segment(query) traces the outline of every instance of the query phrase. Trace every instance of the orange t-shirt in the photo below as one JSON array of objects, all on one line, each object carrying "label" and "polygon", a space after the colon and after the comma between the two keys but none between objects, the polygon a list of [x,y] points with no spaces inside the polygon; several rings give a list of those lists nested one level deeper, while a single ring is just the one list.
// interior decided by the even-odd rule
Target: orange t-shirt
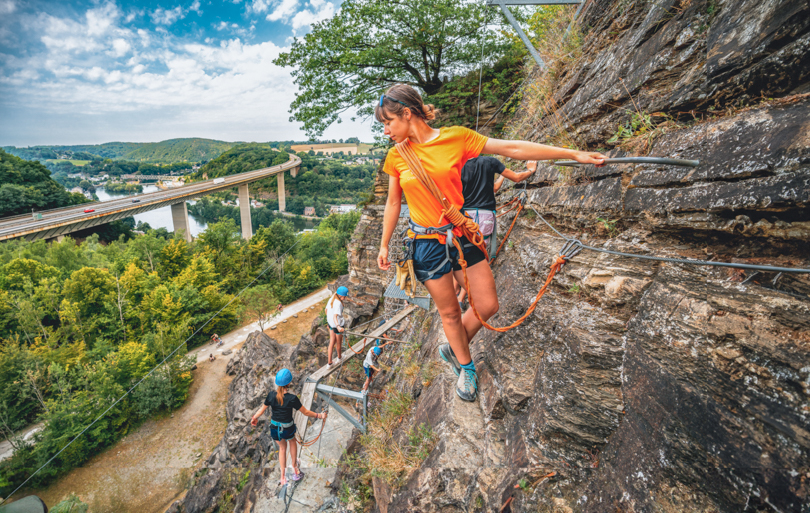
[{"label": "orange t-shirt", "polygon": [[[429,142],[418,144],[411,142],[411,147],[420,160],[427,173],[432,177],[439,189],[444,193],[447,200],[460,210],[465,202],[462,193],[461,170],[467,160],[479,156],[489,138],[465,127],[444,127],[439,129],[441,134]],[[416,224],[427,227],[438,227],[448,224],[449,220],[442,215],[441,205],[410,171],[406,162],[399,154],[395,147],[388,152],[383,169],[385,173],[398,178],[407,200],[411,218]],[[436,234],[419,236],[422,238],[435,238],[444,243],[446,237]],[[453,230],[457,236],[461,236],[461,230],[457,228]],[[413,233],[409,229],[409,236],[413,237]]]}]

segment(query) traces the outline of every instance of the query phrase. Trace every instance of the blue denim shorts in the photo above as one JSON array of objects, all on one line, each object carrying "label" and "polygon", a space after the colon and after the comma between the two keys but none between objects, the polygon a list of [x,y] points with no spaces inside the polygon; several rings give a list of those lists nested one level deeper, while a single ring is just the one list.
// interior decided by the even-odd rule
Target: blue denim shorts
[{"label": "blue denim shorts", "polygon": [[364,366],[364,368],[366,376],[370,378],[374,373],[375,371],[369,367],[368,366]]},{"label": "blue denim shorts", "polygon": [[[430,272],[437,268],[447,256],[445,245],[440,243],[437,239],[417,239],[411,243],[414,244],[414,270],[417,280],[423,283],[431,279],[437,279],[453,271],[462,270],[458,260],[458,252],[454,245],[450,249],[450,257],[451,261],[446,263],[430,277]],[[470,248],[464,248],[468,268],[486,259],[486,255],[475,245]],[[469,244],[465,236],[459,240],[462,246]]]},{"label": "blue denim shorts", "polygon": [[287,428],[282,428],[278,426],[272,425],[270,427],[270,434],[272,439],[277,441],[282,440],[288,440],[293,438],[295,434],[297,429],[296,425],[293,425]]}]

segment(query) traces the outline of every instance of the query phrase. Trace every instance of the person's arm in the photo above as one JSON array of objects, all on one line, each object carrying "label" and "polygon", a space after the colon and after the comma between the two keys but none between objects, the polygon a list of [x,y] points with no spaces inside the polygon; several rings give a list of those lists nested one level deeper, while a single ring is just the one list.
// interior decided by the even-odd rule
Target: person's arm
[{"label": "person's arm", "polygon": [[[496,194],[501,187],[504,179],[504,174],[502,173],[495,182],[493,192]],[[503,170],[506,171],[510,171],[507,169]]]},{"label": "person's arm", "polygon": [[300,409],[298,411],[304,415],[311,418],[324,419],[328,416],[326,412],[318,413],[312,412],[302,405]]},{"label": "person's arm", "polygon": [[516,160],[544,160],[571,159],[584,164],[604,165],[605,156],[597,152],[587,152],[539,144],[526,141],[512,141],[489,138],[482,149],[481,154],[495,154]]},{"label": "person's arm", "polygon": [[382,270],[389,270],[391,265],[388,259],[388,247],[400,215],[402,190],[398,177],[389,176],[389,187],[383,222],[383,230],[378,259],[378,267]]},{"label": "person's arm", "polygon": [[266,405],[262,405],[262,406],[253,416],[250,423],[252,426],[256,426],[259,418],[267,409],[269,407]]}]

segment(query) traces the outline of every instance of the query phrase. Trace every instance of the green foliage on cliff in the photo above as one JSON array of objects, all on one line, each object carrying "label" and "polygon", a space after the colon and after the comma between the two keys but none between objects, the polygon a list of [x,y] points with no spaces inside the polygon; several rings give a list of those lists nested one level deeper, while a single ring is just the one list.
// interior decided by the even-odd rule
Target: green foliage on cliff
[{"label": "green foliage on cliff", "polygon": [[26,213],[30,213],[33,208],[37,211],[83,203],[87,201],[82,194],[71,194],[50,177],[50,172],[42,164],[21,159],[0,150],[0,217]]}]

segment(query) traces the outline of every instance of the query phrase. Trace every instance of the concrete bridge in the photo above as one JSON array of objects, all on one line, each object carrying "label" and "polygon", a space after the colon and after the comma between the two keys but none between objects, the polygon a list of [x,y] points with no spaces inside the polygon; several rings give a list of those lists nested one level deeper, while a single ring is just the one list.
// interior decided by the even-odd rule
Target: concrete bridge
[{"label": "concrete bridge", "polygon": [[53,239],[61,240],[63,236],[69,233],[107,223],[166,206],[171,206],[174,231],[184,230],[186,240],[191,241],[191,235],[186,201],[204,196],[212,193],[237,187],[240,206],[242,234],[245,239],[252,237],[252,230],[248,184],[270,176],[278,176],[279,210],[284,211],[286,207],[284,181],[284,172],[289,170],[292,176],[296,176],[301,162],[300,158],[291,153],[289,162],[275,166],[215,179],[194,183],[170,190],[125,197],[105,202],[96,202],[38,212],[34,216],[27,214],[0,219],[0,241],[18,238],[30,240]]}]

